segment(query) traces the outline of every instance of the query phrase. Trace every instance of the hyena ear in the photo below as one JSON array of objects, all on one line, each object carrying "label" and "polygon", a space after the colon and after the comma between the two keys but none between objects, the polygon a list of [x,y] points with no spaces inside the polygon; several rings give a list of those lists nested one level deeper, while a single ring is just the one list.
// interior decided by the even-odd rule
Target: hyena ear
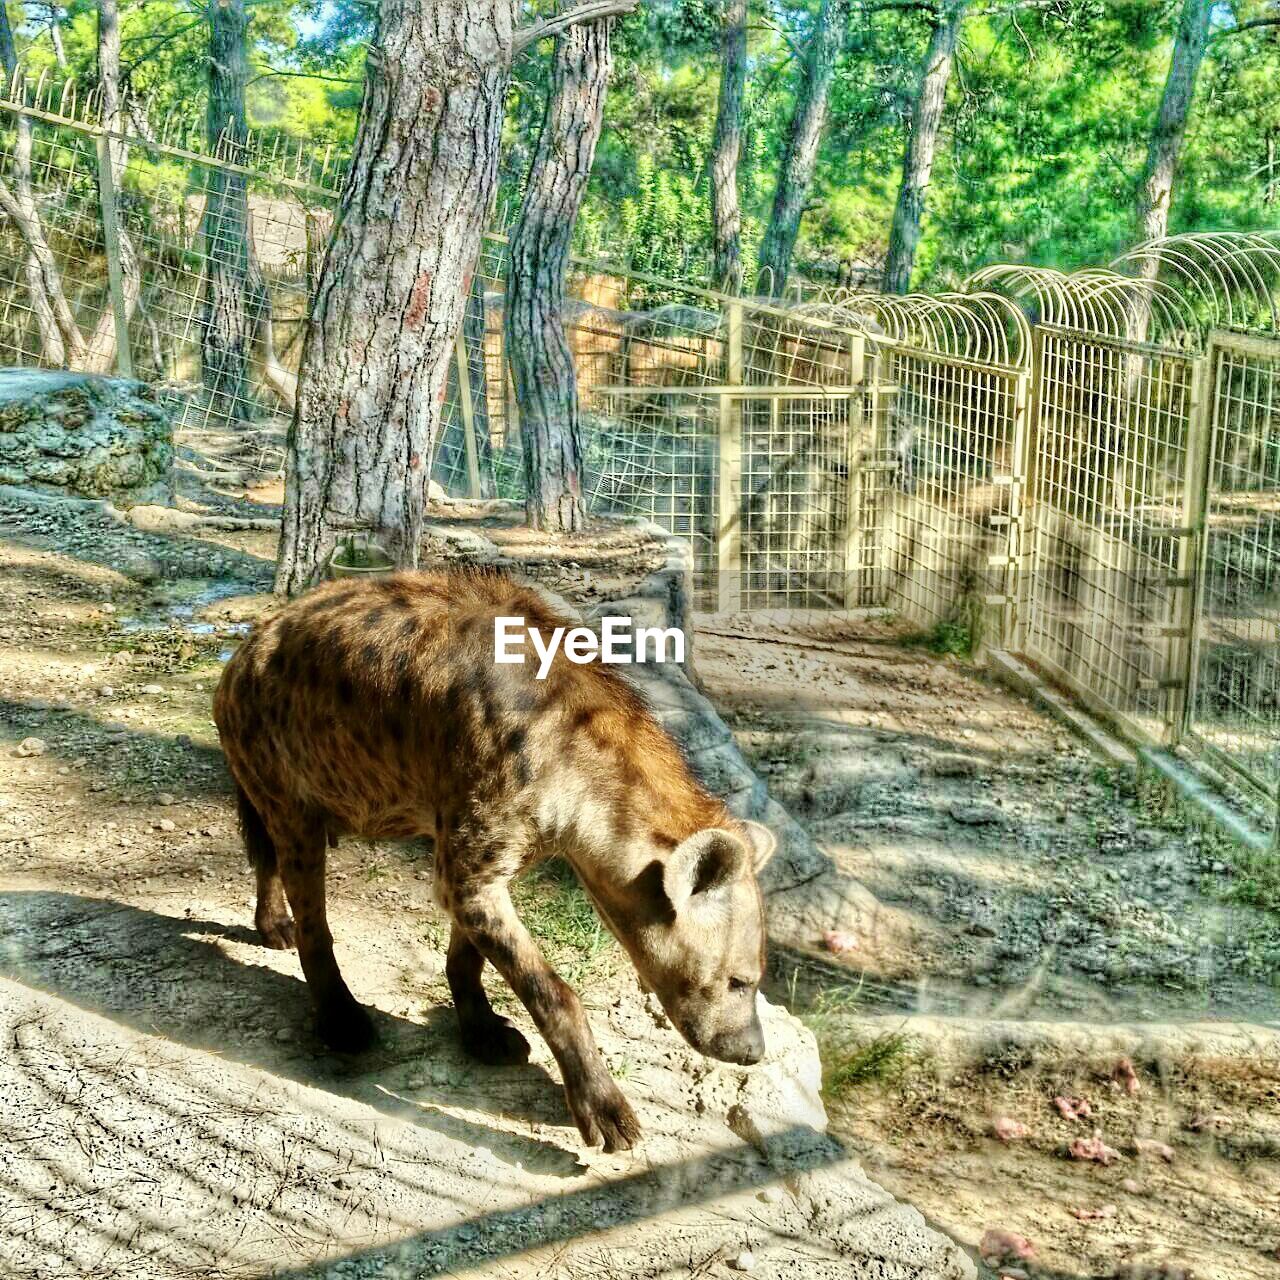
[{"label": "hyena ear", "polygon": [[777,841],[773,832],[767,827],[760,823],[748,820],[744,820],[742,825],[746,828],[749,840],[753,866],[756,873],[760,872],[773,856],[777,848]]},{"label": "hyena ear", "polygon": [[725,829],[712,827],[700,830],[679,844],[665,863],[663,881],[664,889],[674,909],[678,912],[695,896],[709,893],[741,877],[750,865],[751,854],[740,838]]}]

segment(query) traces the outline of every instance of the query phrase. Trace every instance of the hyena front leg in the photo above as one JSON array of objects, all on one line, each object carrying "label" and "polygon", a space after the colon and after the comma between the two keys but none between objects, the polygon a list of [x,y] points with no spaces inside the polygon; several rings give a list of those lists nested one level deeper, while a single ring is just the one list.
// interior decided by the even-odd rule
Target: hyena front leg
[{"label": "hyena front leg", "polygon": [[529,1042],[509,1021],[493,1011],[480,979],[486,962],[483,955],[456,922],[451,931],[446,966],[446,973],[459,1021],[463,1045],[469,1055],[488,1065],[527,1064],[530,1052]]},{"label": "hyena front leg", "polygon": [[281,878],[293,914],[299,958],[316,1008],[318,1033],[329,1047],[340,1052],[358,1052],[369,1047],[376,1037],[369,1014],[355,1001],[340,972],[333,951],[333,941],[327,922],[325,886],[326,832],[323,820],[279,815],[268,819],[277,852]]},{"label": "hyena front leg", "polygon": [[487,884],[453,892],[449,906],[457,929],[460,925],[481,955],[496,967],[528,1010],[560,1066],[568,1107],[587,1146],[603,1142],[605,1152],[630,1149],[640,1135],[640,1126],[628,1102],[609,1073],[593,1037],[583,1009],[575,992],[550,967],[516,913],[505,884]]}]

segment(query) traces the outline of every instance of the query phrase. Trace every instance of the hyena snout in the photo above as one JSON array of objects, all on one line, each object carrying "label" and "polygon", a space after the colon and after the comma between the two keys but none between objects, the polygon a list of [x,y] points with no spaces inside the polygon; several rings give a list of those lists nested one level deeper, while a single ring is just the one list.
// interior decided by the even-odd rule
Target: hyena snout
[{"label": "hyena snout", "polygon": [[765,1057],[765,1038],[759,1018],[755,1016],[749,1025],[744,1028],[719,1033],[704,1045],[694,1045],[703,1053],[718,1060],[738,1065],[755,1065]]}]

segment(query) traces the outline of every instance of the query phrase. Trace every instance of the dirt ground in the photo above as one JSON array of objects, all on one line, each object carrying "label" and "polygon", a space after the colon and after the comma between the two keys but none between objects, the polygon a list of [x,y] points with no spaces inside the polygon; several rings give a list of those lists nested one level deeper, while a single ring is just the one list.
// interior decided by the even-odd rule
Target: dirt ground
[{"label": "dirt ground", "polygon": [[[874,1176],[971,1246],[991,1227],[1017,1231],[1037,1247],[1027,1273],[1067,1277],[1174,1276],[1179,1259],[1201,1277],[1280,1277],[1280,1080],[1273,1064],[1136,1062],[1138,1093],[1112,1082],[1115,1061],[996,1060],[955,1070],[931,1061],[927,1050],[891,1034],[869,1043],[846,1029],[855,1013],[897,1011],[972,1018],[1024,1018],[1097,1024],[1231,1020],[1280,1031],[1280,927],[1272,878],[1215,836],[1188,823],[1157,789],[1104,765],[1026,700],[986,680],[956,657],[932,651],[947,635],[924,636],[894,617],[814,624],[706,615],[698,627],[697,670],[705,688],[776,797],[838,863],[913,924],[911,958],[884,963],[873,938],[841,937],[858,975],[843,990],[800,972],[796,986],[820,1028],[836,1126],[854,1140]],[[1070,1142],[1096,1134],[1119,1153],[1108,1165],[1069,1157]],[[1087,1098],[1093,1116],[1069,1121],[1052,1103],[1059,1096]],[[1027,1136],[1003,1142],[992,1133],[1000,1116],[1026,1124]],[[1173,1160],[1136,1152],[1138,1139],[1167,1143]]]},{"label": "dirt ground", "polygon": [[[1071,1280],[1118,1275],[1173,1278],[1180,1258],[1203,1280],[1280,1276],[1280,1080],[1256,1066],[1136,1062],[1140,1093],[1113,1086],[1110,1062],[995,1061],[952,1071],[906,1041],[857,1042],[845,1023],[869,1010],[1116,1022],[1234,1019],[1277,1030],[1280,940],[1270,882],[1124,775],[1103,768],[1049,719],[888,621],[776,627],[718,616],[700,624],[694,654],[699,677],[775,795],[835,859],[914,927],[910,958],[881,962],[870,939],[845,939],[859,980],[827,985],[807,976],[793,990],[827,1048],[829,1102],[841,1128],[877,1179],[974,1250],[990,1227],[1019,1232],[1036,1244],[1037,1258],[1003,1270]],[[54,1015],[9,1029],[8,1059],[53,1062],[50,1107],[80,1106],[95,1082],[81,1078],[72,1049],[95,1035],[120,1059],[114,1089],[145,1104],[137,1144],[192,1141],[189,1117],[171,1133],[150,1073],[167,1071],[194,1106],[206,1085],[222,1096],[249,1089],[228,1153],[264,1133],[281,1157],[253,1188],[237,1187],[226,1168],[208,1171],[202,1213],[243,1212],[247,1257],[268,1227],[286,1243],[324,1231],[375,1239],[424,1211],[411,1188],[381,1206],[377,1147],[406,1178],[423,1156],[387,1118],[439,1116],[431,1141],[455,1143],[464,1174],[466,1148],[479,1145],[535,1176],[568,1177],[562,1104],[545,1079],[513,1109],[540,1117],[532,1126],[476,1118],[481,1096],[452,1058],[419,1080],[410,1066],[419,1026],[444,999],[428,882],[419,850],[344,844],[330,879],[350,929],[366,939],[362,995],[377,1002],[395,1034],[381,1072],[352,1082],[335,1065],[303,1069],[315,1051],[288,962],[251,945],[251,899],[208,711],[220,666],[265,602],[275,538],[267,531],[153,537],[92,515],[7,506],[0,515],[0,900],[0,955],[17,978],[224,1060],[212,1074],[204,1059],[143,1062],[108,1029]],[[606,984],[612,947],[589,914],[546,914],[542,938],[570,981]],[[261,976],[226,1007],[184,1007],[182,974],[211,966],[208,990],[229,962]],[[374,1152],[325,1128],[338,1096],[337,1130],[351,1130],[350,1105],[370,1110]],[[1119,1153],[1108,1165],[1068,1158],[1069,1142],[1096,1132]],[[245,514],[273,515],[275,491],[212,503]],[[49,1192],[48,1215],[84,1228],[92,1210]],[[132,1164],[96,1141],[91,1107],[81,1141],[125,1177]],[[308,1125],[325,1127],[324,1160],[297,1163]],[[1055,1096],[1087,1097],[1094,1115],[1070,1122],[1053,1106]],[[467,1243],[437,1235],[417,1258],[424,1265]],[[1002,1143],[991,1130],[1001,1116],[1026,1124],[1027,1136]],[[565,591],[588,565],[548,569],[543,580]],[[289,1086],[273,1093],[246,1069],[264,1068]],[[1137,1139],[1168,1143],[1172,1158],[1138,1153]],[[291,1167],[316,1194],[291,1200]],[[193,1222],[186,1244],[197,1258],[207,1231]],[[296,1125],[283,1115],[304,1094],[310,1102]],[[502,1206],[519,1193],[470,1188]],[[341,1274],[378,1274],[382,1263],[371,1260]],[[514,1233],[529,1227],[519,1214],[502,1221]]]}]

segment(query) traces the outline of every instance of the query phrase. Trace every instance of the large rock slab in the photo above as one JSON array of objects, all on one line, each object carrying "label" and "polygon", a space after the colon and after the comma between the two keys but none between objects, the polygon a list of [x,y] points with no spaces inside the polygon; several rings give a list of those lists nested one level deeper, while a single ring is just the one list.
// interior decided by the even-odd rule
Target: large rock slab
[{"label": "large rock slab", "polygon": [[825,1131],[816,1046],[808,1030],[783,1010],[763,1003],[768,1058],[751,1070],[713,1063],[691,1051],[626,975],[582,991],[601,1049],[637,1109],[646,1137],[632,1154],[584,1154],[568,1118],[554,1061],[519,1009],[511,1009],[534,1045],[528,1068],[481,1068],[462,1056],[451,1010],[436,996],[406,1009],[406,985],[442,993],[443,951],[422,943],[423,916],[344,901],[333,916],[340,958],[351,986],[375,1007],[382,1048],[356,1062],[325,1055],[314,1039],[296,955],[261,949],[235,911],[184,894],[130,904],[20,886],[0,883],[0,1146],[6,1195],[0,1198],[0,1275],[53,1280],[102,1273],[129,1280],[241,1275],[413,1278],[432,1275],[534,1277],[723,1276],[749,1252],[752,1276],[775,1280],[962,1280],[975,1274],[966,1255],[868,1178]]},{"label": "large rock slab", "polygon": [[0,484],[50,486],[88,497],[106,497],[126,501],[165,500],[171,493],[170,475],[173,459],[172,428],[168,417],[145,383],[97,375],[45,370],[0,369]]}]

